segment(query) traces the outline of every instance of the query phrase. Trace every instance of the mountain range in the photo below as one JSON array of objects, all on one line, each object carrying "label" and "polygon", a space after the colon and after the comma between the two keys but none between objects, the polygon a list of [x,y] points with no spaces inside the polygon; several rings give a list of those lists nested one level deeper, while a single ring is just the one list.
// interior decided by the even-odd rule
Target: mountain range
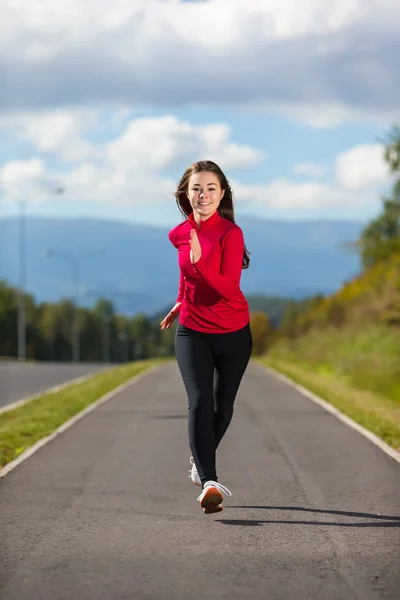
[{"label": "mountain range", "polygon": [[[129,314],[138,312],[153,313],[174,302],[177,293],[178,275],[177,252],[168,239],[169,228],[144,225],[128,222],[83,218],[69,219],[47,218],[29,216],[26,220],[25,228],[26,266],[26,290],[34,295],[37,301],[54,301],[73,295],[71,260],[55,254],[61,251],[76,258],[80,305],[91,306],[100,295],[111,298],[119,311]],[[238,221],[244,232],[246,246],[251,254],[250,269],[243,271],[242,288],[245,294],[299,298],[319,293],[330,294],[360,270],[359,257],[343,248],[344,244],[356,240],[365,224],[360,222],[322,220],[316,221],[275,221],[242,216]],[[0,278],[13,285],[19,285],[19,218],[0,218]],[[54,256],[45,256],[49,249]]]}]

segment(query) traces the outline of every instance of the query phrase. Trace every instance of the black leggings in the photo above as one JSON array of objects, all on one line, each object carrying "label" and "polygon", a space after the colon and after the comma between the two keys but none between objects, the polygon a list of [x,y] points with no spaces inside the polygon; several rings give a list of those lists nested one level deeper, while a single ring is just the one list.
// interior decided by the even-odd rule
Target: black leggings
[{"label": "black leggings", "polygon": [[179,323],[176,331],[175,342],[176,357],[188,397],[188,424],[189,444],[202,484],[209,480],[217,481],[216,468],[216,450],[232,419],[234,402],[240,383],[249,361],[252,349],[252,338],[249,324],[237,331],[231,333],[211,334],[199,332],[188,328]]}]

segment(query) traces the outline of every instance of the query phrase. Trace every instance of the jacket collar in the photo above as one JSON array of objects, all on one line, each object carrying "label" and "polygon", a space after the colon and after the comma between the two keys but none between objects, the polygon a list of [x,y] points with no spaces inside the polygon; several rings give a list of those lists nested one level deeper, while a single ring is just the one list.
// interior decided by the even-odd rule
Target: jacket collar
[{"label": "jacket collar", "polygon": [[[200,223],[200,228],[202,229],[207,228],[216,224],[221,218],[219,214],[218,209],[212,216],[205,220],[201,220]],[[197,225],[195,220],[194,219],[194,214],[193,212],[189,215],[188,219],[192,227],[194,227]]]}]

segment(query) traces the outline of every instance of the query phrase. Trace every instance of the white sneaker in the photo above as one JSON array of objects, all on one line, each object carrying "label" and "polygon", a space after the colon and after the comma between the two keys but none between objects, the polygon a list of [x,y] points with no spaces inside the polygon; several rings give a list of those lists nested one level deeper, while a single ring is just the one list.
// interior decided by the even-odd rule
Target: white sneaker
[{"label": "white sneaker", "polygon": [[200,505],[203,509],[204,513],[208,514],[222,511],[224,507],[220,506],[223,500],[223,495],[224,493],[230,496],[232,495],[230,491],[224,486],[214,481],[207,481],[204,485],[203,491],[198,498]]},{"label": "white sneaker", "polygon": [[193,457],[190,457],[190,461],[189,461],[192,466],[190,470],[189,471],[190,475],[189,476],[194,484],[198,486],[201,486],[201,482]]}]

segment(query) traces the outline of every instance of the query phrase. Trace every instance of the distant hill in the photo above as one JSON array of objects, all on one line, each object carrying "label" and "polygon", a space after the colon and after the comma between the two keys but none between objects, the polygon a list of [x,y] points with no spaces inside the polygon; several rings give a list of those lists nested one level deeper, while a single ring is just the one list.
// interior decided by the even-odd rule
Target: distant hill
[{"label": "distant hill", "polygon": [[[55,300],[71,295],[71,266],[66,259],[44,258],[44,249],[65,250],[79,257],[79,274],[80,304],[91,305],[101,293],[113,300],[118,310],[130,314],[140,311],[150,314],[161,310],[175,300],[178,280],[177,255],[167,236],[168,229],[115,221],[88,219],[64,219],[29,217],[26,224],[27,266],[27,290],[34,294],[38,301]],[[300,298],[317,293],[328,294],[338,289],[344,281],[354,276],[359,271],[359,258],[342,249],[343,243],[356,240],[365,224],[361,222],[341,222],[329,221],[289,222],[243,217],[237,221],[244,231],[246,244],[251,254],[251,267],[243,272],[242,288],[246,295],[291,298]],[[18,219],[4,217],[0,222],[0,278],[18,286]],[[105,249],[105,257],[84,256],[85,251]]]}]

